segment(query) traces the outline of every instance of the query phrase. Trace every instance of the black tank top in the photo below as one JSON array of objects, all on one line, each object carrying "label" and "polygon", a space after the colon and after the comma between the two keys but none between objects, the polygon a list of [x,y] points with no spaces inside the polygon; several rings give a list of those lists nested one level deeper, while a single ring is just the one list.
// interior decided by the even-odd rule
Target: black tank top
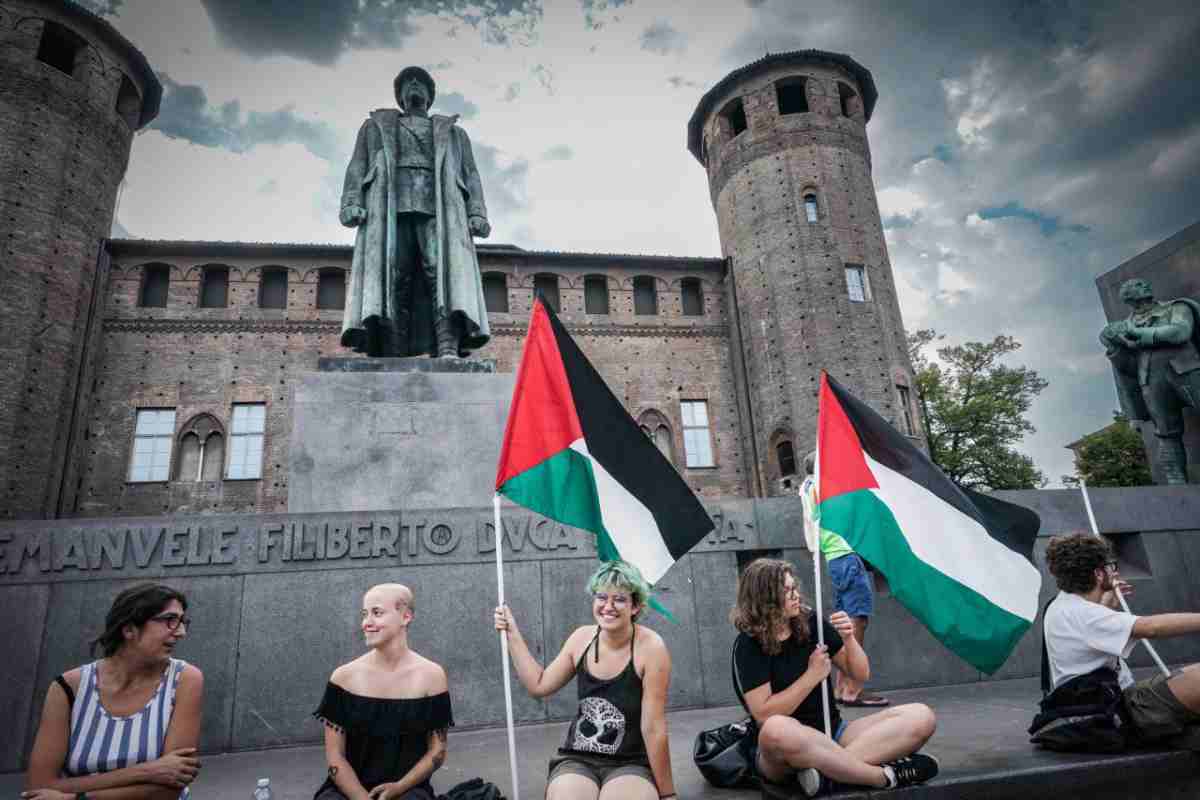
[{"label": "black tank top", "polygon": [[578,662],[576,669],[576,677],[579,705],[576,717],[568,729],[565,744],[558,752],[632,761],[647,762],[647,754],[641,730],[642,682],[636,671],[633,654],[636,625],[630,645],[630,658],[626,668],[613,678],[603,681],[590,674],[586,664],[588,652],[594,647],[597,661],[599,628]]}]

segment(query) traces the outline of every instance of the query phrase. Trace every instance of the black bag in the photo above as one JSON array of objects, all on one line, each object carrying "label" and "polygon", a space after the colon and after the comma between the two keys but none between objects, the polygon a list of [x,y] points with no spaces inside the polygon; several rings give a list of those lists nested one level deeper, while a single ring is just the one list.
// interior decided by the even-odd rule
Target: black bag
[{"label": "black bag", "polygon": [[1036,714],[1028,732],[1032,735],[1030,741],[1046,749],[1063,752],[1081,752],[1111,754],[1125,752],[1129,743],[1129,729],[1122,719],[1122,693],[1117,672],[1109,667],[1101,667],[1089,673],[1071,678],[1050,692],[1048,653],[1045,642],[1044,619],[1049,602],[1043,612],[1043,638],[1041,683],[1043,698],[1039,704],[1041,711]]},{"label": "black bag", "polygon": [[494,784],[485,781],[477,777],[453,786],[446,794],[439,796],[439,800],[505,800],[504,796]]},{"label": "black bag", "polygon": [[746,705],[741,687],[736,665],[735,651],[731,655],[731,677],[738,699],[748,716],[743,720],[703,731],[698,734],[694,743],[693,756],[696,766],[708,783],[719,788],[757,788],[759,784],[754,766],[757,752],[757,726]]}]

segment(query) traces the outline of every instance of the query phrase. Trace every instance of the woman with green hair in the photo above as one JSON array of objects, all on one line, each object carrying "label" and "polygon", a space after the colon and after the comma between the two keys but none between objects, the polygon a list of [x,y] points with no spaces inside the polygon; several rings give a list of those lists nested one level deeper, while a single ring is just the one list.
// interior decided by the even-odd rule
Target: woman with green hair
[{"label": "woman with green hair", "polygon": [[579,702],[578,711],[567,732],[566,741],[549,764],[546,800],[651,800],[675,797],[665,712],[671,669],[671,658],[661,636],[637,622],[649,601],[650,587],[635,566],[623,561],[603,562],[586,583],[595,624],[576,627],[552,662],[543,668],[531,654],[507,605],[495,609],[495,628],[506,633],[513,663],[522,686],[536,699],[554,694],[575,675]]}]

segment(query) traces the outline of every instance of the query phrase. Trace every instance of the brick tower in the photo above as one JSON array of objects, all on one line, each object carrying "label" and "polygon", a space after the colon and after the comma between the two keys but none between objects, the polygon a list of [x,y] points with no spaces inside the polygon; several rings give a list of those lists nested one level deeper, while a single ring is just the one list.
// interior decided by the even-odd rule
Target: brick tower
[{"label": "brick tower", "polygon": [[100,317],[104,276],[97,254],[111,227],[118,191],[127,166],[133,134],[157,115],[162,87],[143,55],[106,21],[65,0],[0,0],[0,519],[57,517],[62,497],[72,491],[68,453],[86,445],[85,434],[72,435],[79,409],[84,407],[90,388],[88,343]]},{"label": "brick tower", "polygon": [[703,95],[688,125],[688,148],[706,169],[723,252],[730,264],[726,282],[730,312],[732,358],[737,378],[745,460],[755,495],[794,493],[803,472],[803,457],[814,445],[819,377],[823,368],[923,447],[910,361],[873,183],[866,127],[878,95],[870,72],[847,55],[811,50],[768,55],[729,74]]}]

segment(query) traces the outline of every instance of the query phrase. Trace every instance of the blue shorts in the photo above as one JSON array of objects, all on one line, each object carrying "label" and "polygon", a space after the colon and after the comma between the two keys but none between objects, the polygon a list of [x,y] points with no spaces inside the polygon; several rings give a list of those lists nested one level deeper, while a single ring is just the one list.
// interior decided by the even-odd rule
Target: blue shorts
[{"label": "blue shorts", "polygon": [[834,608],[847,614],[852,617],[870,617],[874,611],[873,594],[870,579],[861,557],[853,552],[827,562],[834,591]]}]

